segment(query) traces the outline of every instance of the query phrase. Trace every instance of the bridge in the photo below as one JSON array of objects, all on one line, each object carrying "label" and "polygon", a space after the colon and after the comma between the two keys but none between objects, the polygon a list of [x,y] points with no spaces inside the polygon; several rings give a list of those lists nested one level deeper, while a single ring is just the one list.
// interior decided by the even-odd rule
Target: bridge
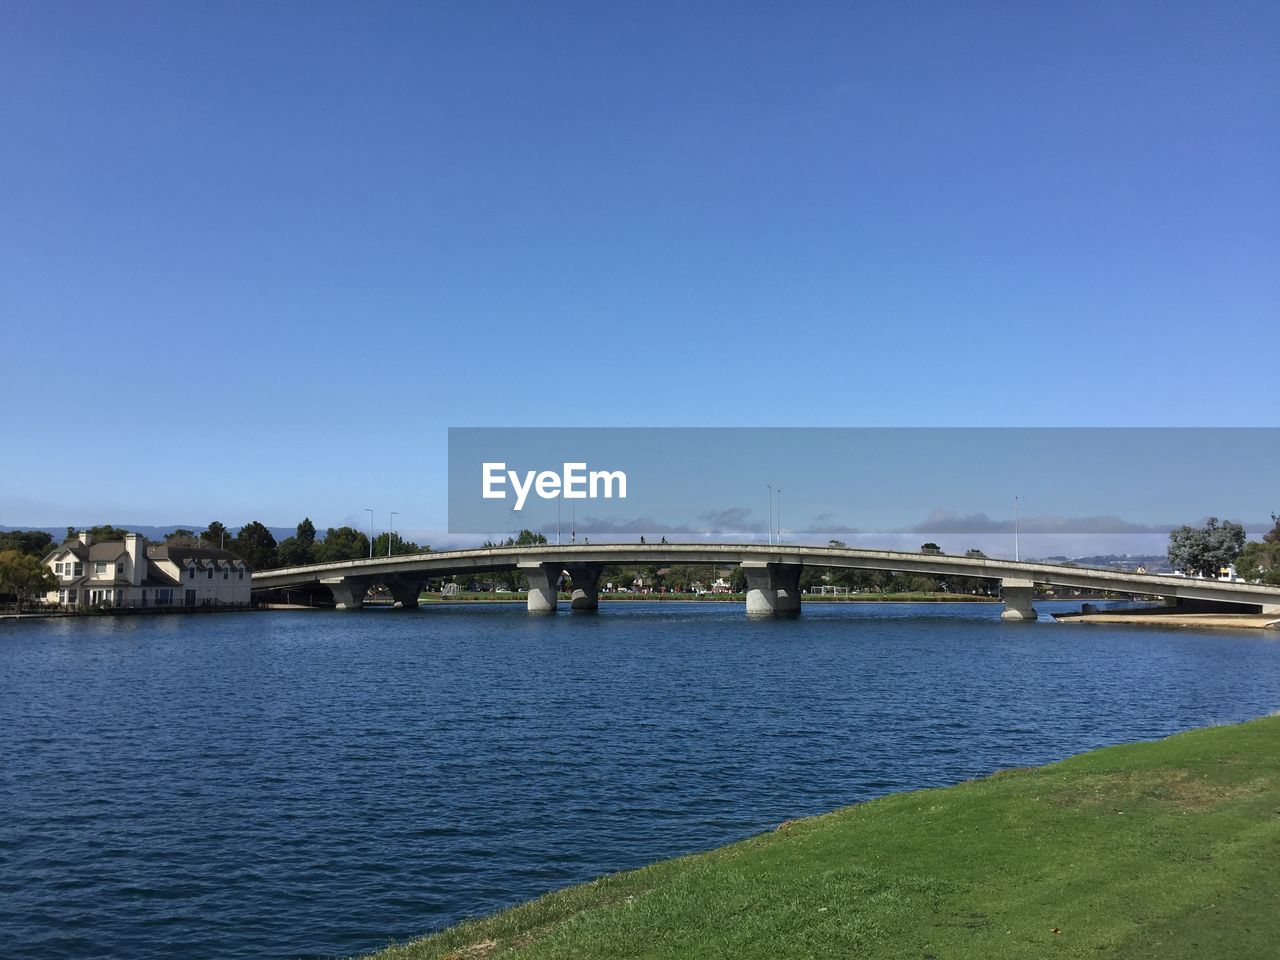
[{"label": "bridge", "polygon": [[518,570],[530,581],[527,602],[529,612],[554,612],[558,605],[558,585],[566,573],[572,582],[571,608],[592,611],[598,608],[599,579],[608,565],[716,564],[740,566],[746,578],[746,611],[753,615],[799,612],[801,604],[800,579],[804,567],[843,568],[969,577],[1000,581],[1006,620],[1036,620],[1032,597],[1036,584],[1169,598],[1182,605],[1203,604],[1239,612],[1280,613],[1280,588],[1255,584],[1125,572],[1117,570],[980,557],[816,546],[743,544],[625,544],[614,543],[496,547],[305,565],[252,573],[254,594],[323,587],[330,591],[338,609],[359,609],[370,586],[384,583],[399,606],[414,608],[428,579],[450,575]]}]

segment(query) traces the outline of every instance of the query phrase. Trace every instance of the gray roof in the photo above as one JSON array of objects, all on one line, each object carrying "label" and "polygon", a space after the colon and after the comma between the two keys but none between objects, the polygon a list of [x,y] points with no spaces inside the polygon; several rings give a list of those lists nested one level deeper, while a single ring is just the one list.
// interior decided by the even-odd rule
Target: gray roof
[{"label": "gray roof", "polygon": [[65,551],[70,553],[78,559],[82,561],[88,558],[90,549],[77,539],[58,546],[49,551],[44,558],[44,562],[49,562],[55,556]]},{"label": "gray roof", "polygon": [[141,584],[144,587],[170,587],[179,585],[179,581],[169,575],[161,568],[156,566],[148,565],[148,574]]},{"label": "gray roof", "polygon": [[88,558],[92,561],[113,561],[127,554],[123,541],[106,541],[101,543],[94,543],[89,549]]},{"label": "gray roof", "polygon": [[172,546],[165,544],[149,546],[147,553],[149,560],[169,560],[180,567],[190,561],[201,562],[217,561],[227,563],[241,563],[247,571],[250,567],[229,551],[217,548],[203,547]]}]

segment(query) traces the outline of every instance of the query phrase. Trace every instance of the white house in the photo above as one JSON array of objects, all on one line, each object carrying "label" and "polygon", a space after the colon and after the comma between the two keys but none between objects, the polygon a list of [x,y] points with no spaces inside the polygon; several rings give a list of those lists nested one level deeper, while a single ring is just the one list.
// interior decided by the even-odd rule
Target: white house
[{"label": "white house", "polygon": [[228,551],[214,548],[149,544],[141,535],[129,534],[123,540],[96,542],[84,532],[76,539],[55,548],[43,559],[58,581],[58,588],[48,593],[47,600],[69,607],[201,607],[248,606],[251,595],[251,568]]}]

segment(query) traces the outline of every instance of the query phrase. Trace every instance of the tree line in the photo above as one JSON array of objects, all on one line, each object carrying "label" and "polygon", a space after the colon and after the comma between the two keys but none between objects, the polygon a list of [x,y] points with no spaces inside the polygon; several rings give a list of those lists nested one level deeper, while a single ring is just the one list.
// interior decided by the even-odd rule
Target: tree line
[{"label": "tree line", "polygon": [[[370,556],[371,544],[368,535],[349,526],[329,527],[321,538],[311,518],[306,517],[296,526],[294,535],[277,542],[269,528],[257,520],[244,525],[234,534],[220,521],[214,520],[201,532],[180,527],[166,535],[163,542],[171,546],[225,549],[256,570],[323,562],[335,562],[364,558]],[[44,530],[0,532],[0,552],[42,559],[54,546],[54,537]],[[386,531],[372,540],[372,556],[403,555],[430,551],[429,546],[423,546]],[[76,540],[82,532],[90,534],[95,542],[121,540],[132,531],[108,523],[81,530],[68,526],[62,544]]]},{"label": "tree line", "polygon": [[1210,517],[1203,527],[1182,526],[1171,532],[1168,555],[1171,567],[1189,576],[1217,578],[1221,572],[1234,564],[1238,576],[1247,581],[1280,585],[1280,515],[1272,513],[1273,528],[1264,534],[1261,541],[1247,541],[1245,530],[1241,524]]}]

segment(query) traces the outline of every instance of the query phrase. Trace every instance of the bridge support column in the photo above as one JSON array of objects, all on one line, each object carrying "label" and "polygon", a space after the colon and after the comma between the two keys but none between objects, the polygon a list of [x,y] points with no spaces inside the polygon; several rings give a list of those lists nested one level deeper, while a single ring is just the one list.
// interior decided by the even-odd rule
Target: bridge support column
[{"label": "bridge support column", "polygon": [[740,566],[747,580],[746,611],[749,616],[767,616],[779,613],[798,613],[801,607],[799,580],[803,569],[802,565],[759,561],[743,561]]},{"label": "bridge support column", "polygon": [[603,564],[580,563],[566,565],[564,569],[568,573],[572,583],[571,610],[594,611],[598,610],[599,580],[603,570]]},{"label": "bridge support column", "polygon": [[555,613],[558,605],[557,587],[563,568],[561,563],[518,562],[517,569],[527,577],[529,584],[527,599],[527,610],[532,613]]},{"label": "bridge support column", "polygon": [[387,580],[386,585],[391,593],[396,607],[404,609],[416,609],[419,604],[419,598],[426,581],[409,578],[394,578]]},{"label": "bridge support column", "polygon": [[1001,614],[1002,620],[1015,621],[1035,621],[1038,616],[1032,602],[1034,587],[1034,581],[1018,579],[1002,579],[1002,595],[1004,603],[1004,609]]},{"label": "bridge support column", "polygon": [[370,585],[367,580],[345,577],[322,579],[321,583],[329,589],[335,601],[336,610],[349,610],[362,608],[365,595]]}]

